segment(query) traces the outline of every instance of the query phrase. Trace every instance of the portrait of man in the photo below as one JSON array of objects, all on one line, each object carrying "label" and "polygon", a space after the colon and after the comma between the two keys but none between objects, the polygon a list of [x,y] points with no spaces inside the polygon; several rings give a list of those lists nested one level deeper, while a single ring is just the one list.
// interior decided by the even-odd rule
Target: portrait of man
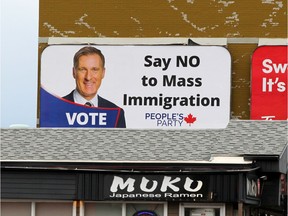
[{"label": "portrait of man", "polygon": [[97,93],[101,85],[102,81],[105,76],[105,58],[100,49],[90,46],[85,46],[76,52],[73,59],[73,77],[75,80],[76,85],[75,89],[71,91],[68,95],[64,96],[63,98],[69,101],[91,107],[108,108],[115,108],[120,109],[120,113],[116,127],[119,128],[126,128],[126,126],[124,110],[108,100],[102,97]]}]

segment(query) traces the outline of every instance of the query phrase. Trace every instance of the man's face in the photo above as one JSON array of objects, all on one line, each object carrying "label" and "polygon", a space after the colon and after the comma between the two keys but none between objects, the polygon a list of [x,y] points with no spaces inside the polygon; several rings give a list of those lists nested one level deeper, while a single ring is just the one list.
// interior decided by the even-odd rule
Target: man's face
[{"label": "man's face", "polygon": [[75,78],[76,82],[76,87],[78,91],[85,99],[89,100],[93,98],[97,93],[105,74],[105,69],[103,65],[102,61],[99,55],[95,54],[90,54],[92,55],[85,55],[80,57],[79,60],[78,68],[73,68],[73,77]]}]

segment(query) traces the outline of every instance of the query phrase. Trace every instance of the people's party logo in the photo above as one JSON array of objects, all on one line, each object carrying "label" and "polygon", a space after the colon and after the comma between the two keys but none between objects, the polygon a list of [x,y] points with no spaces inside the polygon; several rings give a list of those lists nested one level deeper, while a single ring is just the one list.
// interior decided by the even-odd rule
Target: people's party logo
[{"label": "people's party logo", "polygon": [[181,127],[185,125],[185,123],[189,125],[190,126],[196,122],[197,118],[191,113],[186,116],[182,113],[145,113],[145,120],[153,121],[156,125],[158,127]]},{"label": "people's party logo", "polygon": [[192,124],[198,119],[190,113],[187,117],[184,118],[184,121],[188,124],[189,124],[190,127],[191,125]]}]

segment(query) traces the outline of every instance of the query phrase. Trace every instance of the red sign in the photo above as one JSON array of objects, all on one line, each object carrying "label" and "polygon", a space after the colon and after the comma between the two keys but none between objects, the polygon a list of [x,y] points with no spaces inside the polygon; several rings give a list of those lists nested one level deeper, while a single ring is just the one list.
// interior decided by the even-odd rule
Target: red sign
[{"label": "red sign", "polygon": [[287,58],[288,46],[261,46],[255,50],[252,58],[251,97],[251,120],[287,120],[287,76],[288,62]]}]

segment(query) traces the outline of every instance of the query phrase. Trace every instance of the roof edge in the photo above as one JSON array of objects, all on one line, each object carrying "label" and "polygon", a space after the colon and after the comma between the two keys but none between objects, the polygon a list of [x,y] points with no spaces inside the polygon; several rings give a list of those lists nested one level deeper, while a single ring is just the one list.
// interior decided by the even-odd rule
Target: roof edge
[{"label": "roof edge", "polygon": [[106,164],[111,163],[120,164],[118,163],[124,164],[122,163],[131,164],[144,164],[142,163],[151,164],[155,163],[160,164],[172,164],[170,163],[177,164],[250,164],[253,162],[249,160],[247,160],[243,157],[213,157],[208,161],[195,161],[189,160],[191,161],[159,161],[155,160],[145,161],[128,161],[122,160],[124,161],[106,160],[1,160],[1,162],[10,162],[21,163],[25,162],[36,163],[42,162],[40,163],[101,163]]}]

